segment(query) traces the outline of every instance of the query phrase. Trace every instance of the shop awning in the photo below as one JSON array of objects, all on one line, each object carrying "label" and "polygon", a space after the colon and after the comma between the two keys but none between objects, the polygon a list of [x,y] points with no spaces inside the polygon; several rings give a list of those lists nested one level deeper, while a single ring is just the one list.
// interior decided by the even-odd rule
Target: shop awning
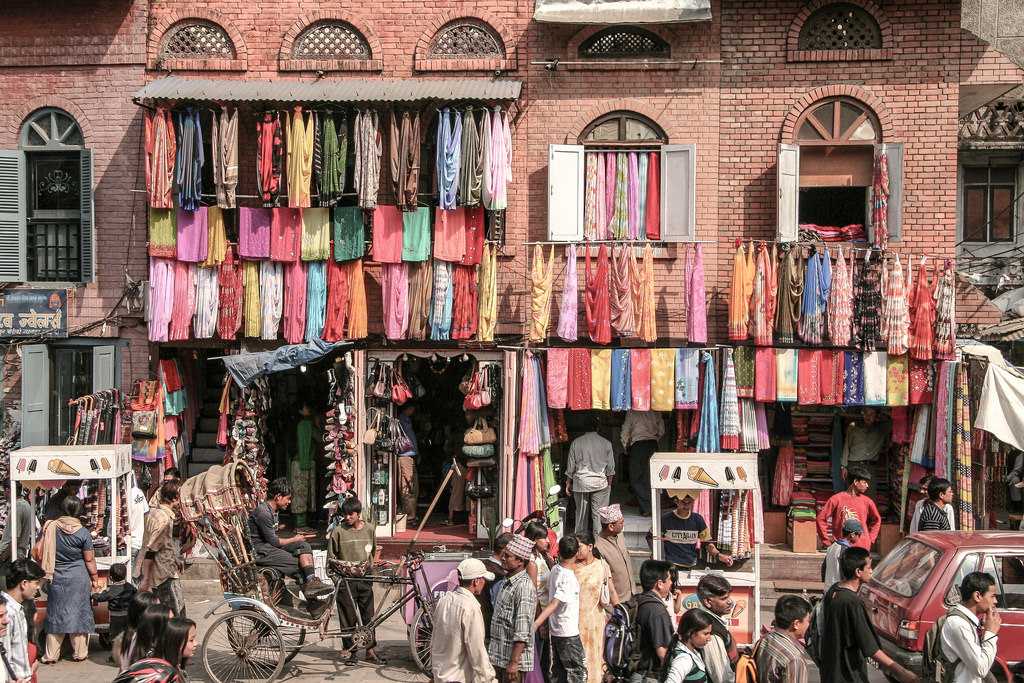
[{"label": "shop awning", "polygon": [[469,100],[497,101],[518,99],[523,84],[519,80],[483,78],[449,79],[323,79],[308,81],[278,79],[269,80],[197,79],[174,77],[166,77],[149,83],[134,94],[133,99],[138,103],[165,100],[179,100],[231,102],[403,102]]},{"label": "shop awning", "polygon": [[705,21],[711,20],[711,0],[536,0],[534,19],[541,22],[588,24],[649,23],[671,23]]},{"label": "shop awning", "polygon": [[224,363],[233,380],[243,388],[259,377],[296,368],[314,362],[335,351],[352,345],[351,342],[343,342],[331,343],[318,340],[310,343],[283,346],[270,351],[258,352],[251,352],[219,357]]}]

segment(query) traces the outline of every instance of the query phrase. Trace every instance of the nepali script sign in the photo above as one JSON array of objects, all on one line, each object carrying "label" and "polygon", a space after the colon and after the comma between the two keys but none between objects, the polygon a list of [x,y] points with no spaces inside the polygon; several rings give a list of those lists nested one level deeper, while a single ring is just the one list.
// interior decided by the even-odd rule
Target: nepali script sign
[{"label": "nepali script sign", "polygon": [[33,337],[43,336],[48,337],[67,337],[66,300],[66,290],[16,290],[0,293],[0,338]]}]

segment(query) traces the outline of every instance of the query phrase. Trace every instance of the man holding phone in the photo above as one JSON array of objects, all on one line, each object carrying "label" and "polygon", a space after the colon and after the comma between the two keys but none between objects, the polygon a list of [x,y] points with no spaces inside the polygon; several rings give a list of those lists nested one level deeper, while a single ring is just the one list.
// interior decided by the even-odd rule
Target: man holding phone
[{"label": "man holding phone", "polygon": [[987,678],[995,660],[997,648],[997,637],[1001,624],[1001,619],[997,609],[997,587],[994,579],[989,573],[973,572],[966,576],[959,587],[962,602],[948,611],[941,629],[941,646],[944,657],[954,668],[954,676],[952,680],[956,683],[983,683]]}]

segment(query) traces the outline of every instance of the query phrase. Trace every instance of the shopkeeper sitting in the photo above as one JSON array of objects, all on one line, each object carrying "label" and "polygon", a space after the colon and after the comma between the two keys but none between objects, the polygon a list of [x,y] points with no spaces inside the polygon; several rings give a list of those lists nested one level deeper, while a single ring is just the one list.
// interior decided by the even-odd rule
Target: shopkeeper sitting
[{"label": "shopkeeper sitting", "polygon": [[[667,493],[676,501],[676,508],[661,518],[661,527],[663,538],[664,559],[680,568],[688,570],[704,568],[708,562],[717,560],[726,566],[730,566],[734,563],[731,556],[720,552],[711,540],[711,534],[707,523],[701,515],[692,510],[699,491],[690,490],[674,490]],[[700,558],[697,544],[699,541],[707,551],[707,563]]]},{"label": "shopkeeper sitting", "polygon": [[277,533],[279,526],[279,512],[291,506],[292,492],[287,478],[281,477],[270,482],[267,491],[267,499],[255,507],[249,517],[249,532],[255,555],[255,565],[279,571],[282,576],[291,576],[302,585],[302,591],[307,600],[333,591],[315,575],[314,564],[311,547],[302,534],[280,539]]},{"label": "shopkeeper sitting", "polygon": [[856,466],[873,468],[883,450],[888,448],[891,441],[891,423],[880,418],[879,411],[873,408],[864,408],[861,413],[861,420],[857,422],[852,422],[847,429],[843,446],[841,475],[844,482],[848,477],[848,468]]}]

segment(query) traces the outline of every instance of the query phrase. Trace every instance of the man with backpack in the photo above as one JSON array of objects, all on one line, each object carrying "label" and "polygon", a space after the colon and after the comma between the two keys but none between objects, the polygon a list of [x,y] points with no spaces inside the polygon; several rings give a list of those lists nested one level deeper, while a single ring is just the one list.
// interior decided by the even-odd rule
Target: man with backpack
[{"label": "man with backpack", "polygon": [[858,593],[862,584],[868,582],[872,575],[871,556],[866,548],[852,547],[844,551],[840,559],[841,580],[826,591],[823,600],[821,638],[818,653],[822,679],[831,683],[868,683],[866,661],[872,658],[889,677],[901,683],[916,683],[918,678],[891,659],[883,650],[866,608]]},{"label": "man with backpack", "polygon": [[757,675],[757,683],[808,683],[812,675],[816,681],[819,673],[807,654],[801,642],[809,627],[811,619],[812,606],[806,599],[797,595],[783,595],[777,601],[775,607],[774,628],[758,641],[753,652]]},{"label": "man with backpack", "polygon": [[727,620],[736,605],[730,596],[732,586],[725,577],[719,574],[707,574],[700,579],[696,588],[697,596],[701,605],[700,609],[707,613],[711,618],[712,634],[703,651],[703,655],[709,680],[713,683],[735,683],[735,667],[739,657],[735,641],[729,630]]},{"label": "man with backpack", "polygon": [[672,590],[672,565],[666,561],[647,560],[640,567],[640,581],[643,592],[635,598],[635,638],[633,644],[636,655],[630,658],[636,661],[630,665],[630,683],[656,683],[671,642],[673,633],[673,624],[665,603]]},{"label": "man with backpack", "polygon": [[832,544],[828,547],[821,571],[825,589],[827,589],[840,580],[840,556],[844,550],[857,544],[863,532],[863,527],[860,521],[856,519],[847,519],[842,526],[842,536],[835,538]]},{"label": "man with backpack", "polygon": [[[1001,624],[1001,618],[996,608],[997,596],[996,582],[990,574],[979,572],[972,572],[965,577],[959,588],[962,602],[951,608],[938,621],[926,637],[925,660],[925,680],[940,683],[982,683],[987,680],[995,659],[997,648],[997,637]],[[941,637],[935,637],[936,631]]]}]

